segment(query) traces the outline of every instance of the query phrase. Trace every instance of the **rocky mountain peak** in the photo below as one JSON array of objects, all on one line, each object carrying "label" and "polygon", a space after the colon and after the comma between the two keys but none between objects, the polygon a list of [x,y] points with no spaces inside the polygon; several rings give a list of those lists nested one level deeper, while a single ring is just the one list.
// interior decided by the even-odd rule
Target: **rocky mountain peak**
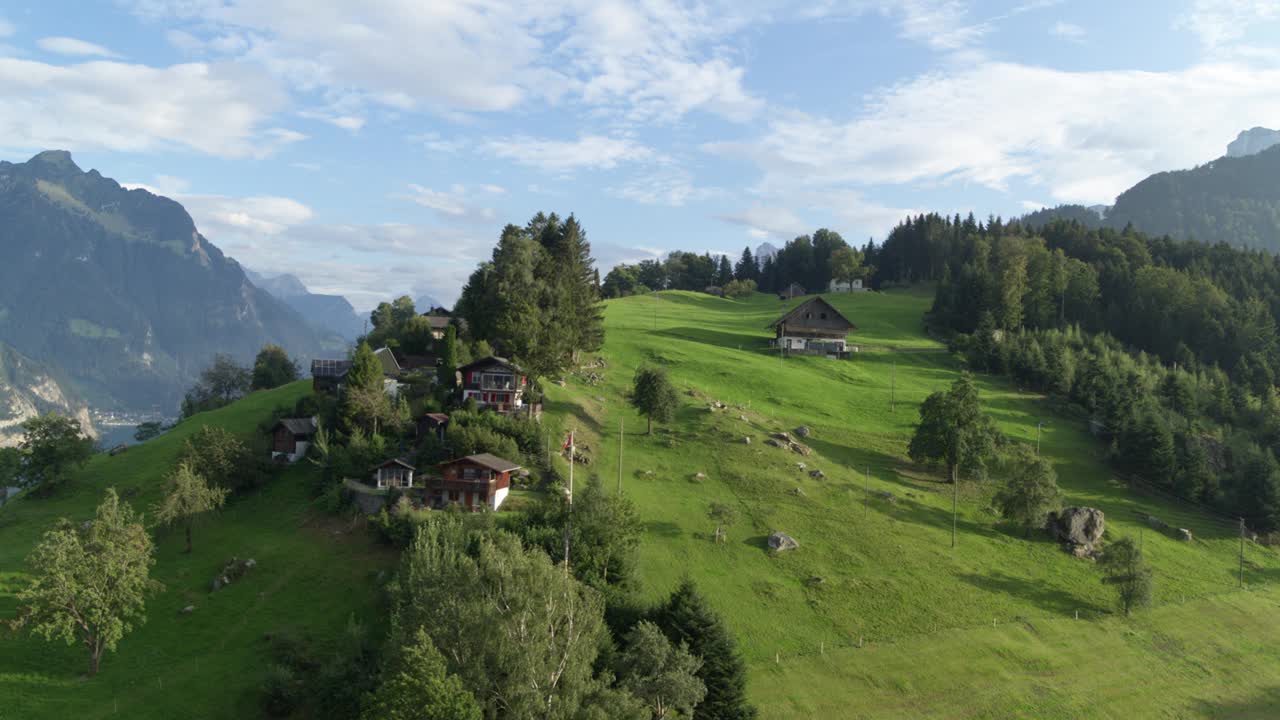
[{"label": "rocky mountain peak", "polygon": [[1280,131],[1262,127],[1254,127],[1239,134],[1235,140],[1228,145],[1227,156],[1232,157],[1242,157],[1259,153],[1280,143]]}]

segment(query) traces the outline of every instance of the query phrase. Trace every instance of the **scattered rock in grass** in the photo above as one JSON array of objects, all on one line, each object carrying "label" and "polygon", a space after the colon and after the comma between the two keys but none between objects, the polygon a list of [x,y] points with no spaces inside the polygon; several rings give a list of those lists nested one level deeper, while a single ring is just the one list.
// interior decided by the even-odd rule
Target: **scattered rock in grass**
[{"label": "scattered rock in grass", "polygon": [[792,440],[789,434],[785,432],[778,432],[773,434],[772,433],[772,437],[784,443],[790,444]]},{"label": "scattered rock in grass", "polygon": [[810,455],[812,451],[810,448],[797,442],[791,442],[790,449],[794,452],[806,456]]},{"label": "scattered rock in grass", "polygon": [[765,441],[768,445],[779,448],[784,449],[789,446],[778,439],[770,437]]},{"label": "scattered rock in grass", "polygon": [[805,470],[807,466],[806,467],[806,463],[802,462],[797,462],[796,464],[796,468],[801,471]]},{"label": "scattered rock in grass", "polygon": [[792,537],[785,533],[778,531],[774,531],[768,537],[768,546],[773,552],[778,553],[794,550],[799,548],[799,543]]},{"label": "scattered rock in grass", "polygon": [[1095,508],[1079,506],[1069,506],[1048,516],[1048,528],[1070,553],[1079,557],[1091,557],[1096,544],[1101,540],[1105,531],[1105,517],[1103,512]]},{"label": "scattered rock in grass", "polygon": [[740,421],[744,422],[748,422],[749,421],[746,415],[739,415],[739,417]]},{"label": "scattered rock in grass", "polygon": [[819,469],[815,469],[809,472],[809,476],[813,478],[818,480],[822,480],[826,478],[825,473]]},{"label": "scattered rock in grass", "polygon": [[750,445],[752,441],[751,437],[749,436],[744,436],[742,440],[743,444]]},{"label": "scattered rock in grass", "polygon": [[1188,529],[1182,528],[1177,529],[1178,539],[1185,542],[1191,542],[1193,538],[1192,532]]},{"label": "scattered rock in grass", "polygon": [[194,605],[188,605],[179,611],[180,614],[188,614],[192,613],[196,609]]},{"label": "scattered rock in grass", "polygon": [[814,575],[808,578],[807,583],[812,586],[821,585],[825,583],[826,581],[824,577]]},{"label": "scattered rock in grass", "polygon": [[797,427],[793,432],[796,436],[802,438],[806,438],[810,437],[811,433],[811,429],[807,426],[802,426]]},{"label": "scattered rock in grass", "polygon": [[698,472],[693,475],[691,479],[695,482],[702,482],[707,479],[707,475],[702,472]]},{"label": "scattered rock in grass", "polygon": [[1085,545],[1070,545],[1070,551],[1073,556],[1082,559],[1088,559],[1093,560],[1097,558],[1100,554],[1097,550]]},{"label": "scattered rock in grass", "polygon": [[875,492],[875,495],[881,499],[891,504],[896,503],[896,496],[892,492],[880,490]]},{"label": "scattered rock in grass", "polygon": [[220,573],[216,576],[211,584],[211,592],[219,590],[244,576],[248,571],[256,566],[256,561],[251,558],[243,561],[234,556],[224,567]]},{"label": "scattered rock in grass", "polygon": [[555,384],[560,387],[565,387],[567,383],[564,379],[559,379],[555,381]]},{"label": "scattered rock in grass", "polygon": [[787,492],[793,496],[802,497],[806,496],[802,488],[796,487]]},{"label": "scattered rock in grass", "polygon": [[686,390],[686,394],[691,397],[699,397],[700,395],[697,391],[693,389]]}]

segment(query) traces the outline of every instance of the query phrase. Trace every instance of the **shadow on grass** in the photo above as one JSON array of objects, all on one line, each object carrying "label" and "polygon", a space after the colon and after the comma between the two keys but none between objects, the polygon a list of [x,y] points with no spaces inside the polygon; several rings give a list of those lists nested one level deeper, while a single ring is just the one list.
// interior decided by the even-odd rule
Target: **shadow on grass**
[{"label": "shadow on grass", "polygon": [[1109,609],[1046,586],[1031,579],[1016,577],[998,572],[983,575],[973,573],[956,575],[960,580],[990,593],[1010,596],[1020,598],[1035,604],[1045,611],[1069,616],[1078,610],[1094,613],[1107,612]]},{"label": "shadow on grass", "polygon": [[770,552],[767,535],[759,535],[746,538],[741,542],[745,545],[762,550],[767,553]]},{"label": "shadow on grass", "polygon": [[647,533],[661,537],[668,538],[675,538],[681,536],[683,532],[679,525],[668,521],[648,521],[645,525]]},{"label": "shadow on grass", "polygon": [[1242,720],[1251,718],[1270,719],[1280,716],[1280,688],[1271,688],[1246,699],[1227,701],[1216,701],[1198,700],[1192,706],[1194,717]]},{"label": "shadow on grass", "polygon": [[767,348],[767,338],[763,336],[744,333],[737,333],[690,326],[680,326],[653,331],[652,334],[662,336],[701,343],[727,349],[737,349],[758,350]]}]

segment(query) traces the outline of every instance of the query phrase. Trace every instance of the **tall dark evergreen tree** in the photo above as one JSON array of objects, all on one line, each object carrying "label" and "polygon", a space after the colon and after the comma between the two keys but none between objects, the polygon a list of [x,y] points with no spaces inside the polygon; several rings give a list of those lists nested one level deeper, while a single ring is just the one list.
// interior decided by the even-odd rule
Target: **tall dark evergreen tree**
[{"label": "tall dark evergreen tree", "polygon": [[750,247],[744,247],[743,253],[734,268],[734,279],[742,281],[749,280],[753,280],[759,282],[759,277],[760,271],[756,260],[751,251]]},{"label": "tall dark evergreen tree", "polygon": [[721,619],[709,605],[690,580],[685,580],[655,614],[656,623],[674,643],[687,643],[690,653],[702,659],[703,663],[696,674],[706,687],[706,697],[694,708],[694,717],[705,720],[750,720],[756,717],[756,709],[748,701],[746,695],[746,668],[737,650],[735,641]]},{"label": "tall dark evergreen tree", "polygon": [[730,261],[727,255],[721,255],[718,262],[718,266],[715,278],[715,285],[722,287],[726,285],[734,279],[733,269]]}]

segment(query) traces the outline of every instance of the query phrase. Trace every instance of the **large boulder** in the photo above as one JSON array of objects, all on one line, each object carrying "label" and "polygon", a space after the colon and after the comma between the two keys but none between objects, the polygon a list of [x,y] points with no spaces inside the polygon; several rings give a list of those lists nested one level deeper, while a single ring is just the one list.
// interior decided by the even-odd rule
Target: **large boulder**
[{"label": "large boulder", "polygon": [[768,545],[771,550],[775,552],[783,552],[799,548],[799,543],[793,538],[785,533],[778,531],[774,531],[768,537]]},{"label": "large boulder", "polygon": [[1060,541],[1070,546],[1081,546],[1091,551],[1101,539],[1105,531],[1105,517],[1103,512],[1095,508],[1076,506],[1070,506],[1049,515],[1048,527]]},{"label": "large boulder", "polygon": [[811,436],[811,429],[807,426],[802,425],[794,429],[794,434],[798,437],[803,438],[807,438]]}]

